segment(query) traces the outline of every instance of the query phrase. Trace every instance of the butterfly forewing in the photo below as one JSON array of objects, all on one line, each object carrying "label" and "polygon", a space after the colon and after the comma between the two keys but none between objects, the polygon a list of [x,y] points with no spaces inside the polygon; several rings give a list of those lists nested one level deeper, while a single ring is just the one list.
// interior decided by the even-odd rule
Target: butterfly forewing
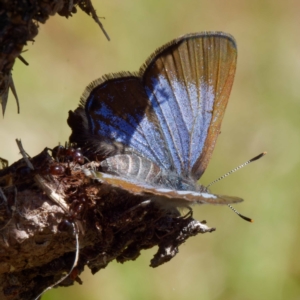
[{"label": "butterfly forewing", "polygon": [[167,143],[171,161],[177,173],[186,176],[190,175],[195,179],[199,179],[206,167],[210,158],[218,135],[232,85],[236,64],[236,46],[232,37],[219,33],[189,35],[174,41],[158,50],[155,56],[149,59],[145,66],[143,79],[147,94],[158,118],[163,135]]},{"label": "butterfly forewing", "polygon": [[223,38],[214,40],[215,50],[216,48],[215,54],[217,55],[216,59],[209,59],[209,63],[210,65],[209,70],[216,70],[216,73],[209,73],[214,75],[210,77],[208,82],[212,82],[215,93],[215,99],[213,108],[211,121],[208,130],[206,139],[200,155],[192,167],[192,174],[194,178],[199,179],[205,170],[211,157],[220,129],[221,124],[225,111],[229,97],[234,78],[236,67],[237,49],[233,38],[229,36]]}]

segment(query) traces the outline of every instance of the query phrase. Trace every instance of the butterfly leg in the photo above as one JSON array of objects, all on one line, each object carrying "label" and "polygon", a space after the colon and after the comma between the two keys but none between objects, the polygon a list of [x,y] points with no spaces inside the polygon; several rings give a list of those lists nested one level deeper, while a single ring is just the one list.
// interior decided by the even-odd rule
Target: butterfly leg
[{"label": "butterfly leg", "polygon": [[[136,209],[140,207],[145,207],[149,205],[151,203],[156,202],[148,198],[148,200],[143,201],[140,203],[125,211],[123,214],[126,214],[131,212]],[[176,217],[179,219],[187,219],[191,217],[192,219],[193,215],[193,211],[191,207],[190,206],[186,206],[184,207],[188,209],[188,212],[183,216]]]},{"label": "butterfly leg", "polygon": [[126,214],[140,207],[145,207],[151,203],[153,201],[150,199],[148,200],[142,201],[142,202],[125,211],[123,214]]},{"label": "butterfly leg", "polygon": [[[124,212],[121,214],[119,218],[122,218],[129,213],[140,207],[145,207],[151,203],[152,202],[150,199],[148,200],[143,201],[136,205],[135,205],[132,207],[128,209]],[[123,229],[121,228],[114,233],[116,234]],[[147,212],[145,209],[143,212],[143,214],[144,216]]]},{"label": "butterfly leg", "polygon": [[186,206],[184,207],[188,209],[188,212],[184,215],[177,218],[183,219],[187,219],[191,217],[192,219],[193,215],[193,211],[191,207],[190,206]]}]

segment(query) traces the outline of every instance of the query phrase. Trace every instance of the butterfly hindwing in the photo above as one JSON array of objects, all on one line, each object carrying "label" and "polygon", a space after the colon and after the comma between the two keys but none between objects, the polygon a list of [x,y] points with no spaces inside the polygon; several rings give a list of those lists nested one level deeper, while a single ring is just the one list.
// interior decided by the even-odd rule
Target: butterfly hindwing
[{"label": "butterfly hindwing", "polygon": [[167,207],[185,207],[189,206],[193,204],[216,204],[223,205],[242,202],[242,198],[213,194],[207,192],[185,191],[179,191],[171,189],[165,188],[156,188],[151,185],[147,184],[141,184],[140,182],[100,172],[85,170],[87,176],[97,180],[103,184],[113,188],[118,189],[125,191],[129,191],[133,195],[140,195],[145,197],[155,202],[159,202],[160,205]]}]

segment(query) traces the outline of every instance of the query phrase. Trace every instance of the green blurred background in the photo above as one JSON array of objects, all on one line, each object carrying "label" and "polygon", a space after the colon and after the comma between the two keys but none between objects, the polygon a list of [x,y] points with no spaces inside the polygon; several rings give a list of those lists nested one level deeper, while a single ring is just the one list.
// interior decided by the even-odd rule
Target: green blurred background
[{"label": "green blurred background", "polygon": [[295,0],[278,1],[202,0],[173,1],[169,0],[152,1],[124,0],[97,1],[93,0],[98,15],[106,17],[102,21],[111,38],[109,43],[93,20],[81,11],[68,20],[58,16],[53,17],[42,26],[34,44],[27,45],[29,50],[23,55],[30,64],[29,68],[19,61],[15,65],[13,73],[21,105],[21,115],[17,114],[14,98],[10,95],[5,118],[0,120],[1,149],[0,156],[8,159],[11,163],[20,158],[14,138],[21,138],[26,151],[31,155],[37,155],[45,146],[52,147],[68,139],[70,130],[66,123],[68,110],[75,109],[86,85],[103,74],[127,70],[135,71],[156,48],[174,38],[187,33],[214,30],[228,32],[236,38],[238,49],[238,61],[236,77],[218,141],[211,161],[200,183],[207,184],[229,170],[263,151],[269,151],[267,156],[213,186],[213,192],[243,197],[246,201],[235,208],[256,221],[252,224],[242,221],[227,207],[199,206],[194,208],[194,216],[200,220],[206,219],[209,225],[217,228],[216,232],[195,237],[179,248],[180,252],[172,261],[156,269],[147,267],[156,249],[145,251],[137,261],[124,264],[111,263],[107,268],[92,276],[88,269],[80,276],[84,282],[83,287],[76,284],[72,287],[55,289],[47,292],[43,299],[101,300],[146,299],[203,299],[210,300],[244,299],[300,299],[300,243],[299,238],[300,212],[299,189],[300,106],[300,2]]}]

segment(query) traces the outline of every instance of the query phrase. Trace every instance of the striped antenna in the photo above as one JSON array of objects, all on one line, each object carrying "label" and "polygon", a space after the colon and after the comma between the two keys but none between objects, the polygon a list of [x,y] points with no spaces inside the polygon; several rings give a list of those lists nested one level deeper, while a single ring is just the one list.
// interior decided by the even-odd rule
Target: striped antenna
[{"label": "striped antenna", "polygon": [[[251,159],[239,166],[228,172],[222,176],[210,183],[207,187],[207,188],[224,178],[238,170],[244,167],[250,163],[255,161],[259,159],[268,153],[266,152],[264,152],[260,154]],[[247,221],[253,223],[254,221],[250,218],[245,216],[240,213],[234,208],[229,204],[227,204],[229,208],[233,210],[238,216]]]},{"label": "striped antenna", "polygon": [[223,175],[209,184],[207,187],[208,188],[212,185],[228,176],[229,175],[244,167],[252,162],[253,162],[259,159],[268,153],[266,152],[264,152],[260,154],[244,163],[228,172]]},{"label": "striped antenna", "polygon": [[253,219],[252,219],[241,214],[233,207],[229,204],[227,204],[229,208],[233,210],[238,216],[247,221],[252,223],[254,222]]}]

